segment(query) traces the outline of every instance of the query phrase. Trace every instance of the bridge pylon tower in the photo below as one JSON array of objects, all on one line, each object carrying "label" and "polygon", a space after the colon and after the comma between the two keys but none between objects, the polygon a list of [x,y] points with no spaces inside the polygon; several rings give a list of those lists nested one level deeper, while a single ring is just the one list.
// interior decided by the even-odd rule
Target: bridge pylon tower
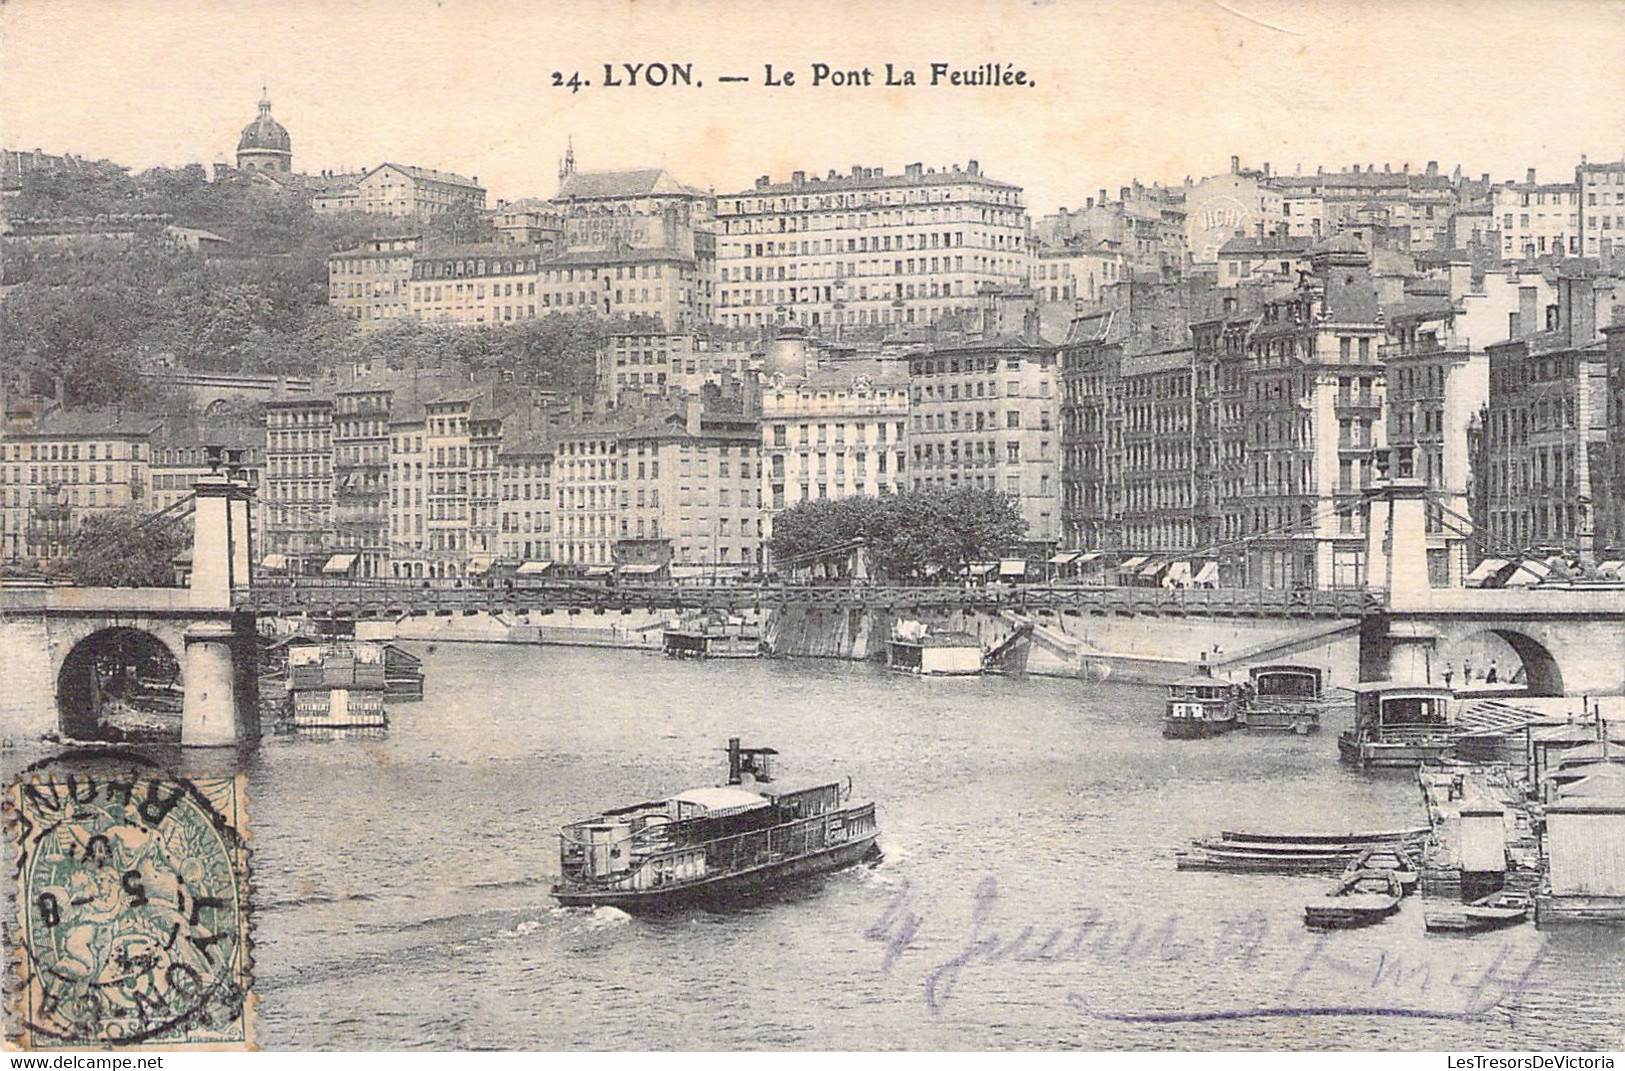
[{"label": "bridge pylon tower", "polygon": [[252,489],[236,470],[221,467],[222,457],[211,450],[213,471],[194,484],[195,504],[190,603],[194,610],[220,612],[221,617],[197,621],[186,629],[181,744],[190,747],[237,746],[255,741],[260,733],[256,679],[257,639],[253,615],[233,612],[233,593],[249,586],[251,554],[250,537]]}]

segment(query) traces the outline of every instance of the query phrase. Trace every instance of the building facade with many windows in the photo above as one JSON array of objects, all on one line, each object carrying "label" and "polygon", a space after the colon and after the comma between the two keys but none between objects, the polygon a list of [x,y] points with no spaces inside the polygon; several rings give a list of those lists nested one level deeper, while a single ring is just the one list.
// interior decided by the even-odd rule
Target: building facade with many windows
[{"label": "building facade with many windows", "polygon": [[266,427],[264,492],[258,507],[264,515],[262,566],[295,574],[317,574],[325,567],[334,544],[333,517],[333,398],[314,393],[276,396],[264,403]]},{"label": "building facade with many windows", "polygon": [[788,182],[774,183],[764,176],[753,189],[717,197],[717,320],[731,326],[795,324],[811,327],[869,324],[930,324],[947,314],[977,306],[981,289],[1026,283],[1028,219],[1021,187],[988,178],[973,160],[966,167],[936,170],[912,163],[900,174],[886,175],[881,168],[854,167],[849,175],[811,176],[796,171]]}]

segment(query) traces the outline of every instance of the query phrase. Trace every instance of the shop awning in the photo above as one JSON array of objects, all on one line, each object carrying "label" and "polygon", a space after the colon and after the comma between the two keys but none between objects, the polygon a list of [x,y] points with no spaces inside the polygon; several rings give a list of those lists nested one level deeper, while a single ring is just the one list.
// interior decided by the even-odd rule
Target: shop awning
[{"label": "shop awning", "polygon": [[1600,577],[1611,579],[1621,579],[1621,570],[1625,568],[1625,561],[1615,560],[1602,562],[1597,568],[1597,572]]},{"label": "shop awning", "polygon": [[358,554],[333,554],[325,564],[322,570],[323,575],[341,575],[349,573],[357,560]]},{"label": "shop awning", "polygon": [[662,564],[644,563],[624,565],[621,570],[623,575],[640,576],[649,576],[660,572],[665,568]]},{"label": "shop awning", "polygon": [[519,566],[516,572],[517,576],[536,576],[547,572],[553,564],[551,561],[526,561]]},{"label": "shop awning", "polygon": [[985,563],[972,563],[968,568],[969,575],[974,576],[984,576],[990,573],[997,567],[999,563],[987,562]]},{"label": "shop awning", "polygon": [[1192,582],[1197,585],[1216,584],[1219,572],[1219,568],[1216,562],[1207,562],[1202,565],[1193,578]]},{"label": "shop awning", "polygon": [[469,559],[465,576],[479,576],[488,572],[492,564],[492,558],[488,556],[474,556]]},{"label": "shop awning", "polygon": [[1169,565],[1165,580],[1170,583],[1179,584],[1187,584],[1191,582],[1191,569],[1189,561],[1174,561]]},{"label": "shop awning", "polygon": [[1018,577],[1026,575],[1028,562],[1021,559],[1007,559],[1000,562],[999,571],[999,576]]},{"label": "shop awning", "polygon": [[1094,561],[1102,557],[1102,552],[1086,552],[1079,557],[1077,563],[1080,566]]},{"label": "shop awning", "polygon": [[1495,558],[1485,558],[1465,577],[1464,584],[1471,586],[1481,586],[1491,579],[1509,564],[1506,560]]},{"label": "shop awning", "polygon": [[288,567],[288,562],[286,556],[281,554],[269,554],[264,557],[261,562],[261,568],[274,571],[285,571]]},{"label": "shop awning", "polygon": [[1143,566],[1139,571],[1139,576],[1143,578],[1152,577],[1156,575],[1165,567],[1167,563],[1157,561],[1153,561]]},{"label": "shop awning", "polygon": [[1135,556],[1126,560],[1120,564],[1119,569],[1127,571],[1136,569],[1143,565],[1147,560],[1147,556]]},{"label": "shop awning", "polygon": [[585,572],[586,577],[600,577],[612,574],[614,570],[612,566],[591,566]]},{"label": "shop awning", "polygon": [[1065,551],[1057,554],[1048,559],[1048,564],[1055,565],[1064,565],[1072,562],[1079,558],[1081,552],[1073,551]]}]

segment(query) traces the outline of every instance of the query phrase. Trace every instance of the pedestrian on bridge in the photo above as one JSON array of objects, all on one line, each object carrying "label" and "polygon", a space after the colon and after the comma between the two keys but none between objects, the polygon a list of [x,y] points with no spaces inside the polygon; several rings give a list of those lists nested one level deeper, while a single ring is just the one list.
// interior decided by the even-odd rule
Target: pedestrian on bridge
[{"label": "pedestrian on bridge", "polygon": [[1454,674],[1454,669],[1453,664],[1447,663],[1443,672],[1443,681],[1447,689],[1451,687]]}]

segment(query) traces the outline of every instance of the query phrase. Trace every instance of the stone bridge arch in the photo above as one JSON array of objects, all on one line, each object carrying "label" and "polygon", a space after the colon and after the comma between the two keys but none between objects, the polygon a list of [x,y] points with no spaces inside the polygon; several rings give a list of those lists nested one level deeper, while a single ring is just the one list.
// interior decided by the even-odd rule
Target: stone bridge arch
[{"label": "stone bridge arch", "polygon": [[1525,623],[1516,626],[1506,623],[1486,623],[1481,626],[1470,624],[1451,629],[1438,646],[1436,678],[1442,680],[1444,672],[1450,672],[1454,686],[1464,685],[1468,661],[1475,652],[1478,656],[1472,665],[1473,683],[1483,683],[1487,671],[1493,663],[1484,656],[1483,638],[1492,637],[1508,648],[1519,663],[1518,668],[1504,663],[1497,666],[1498,684],[1512,684],[1521,668],[1522,682],[1531,696],[1561,696],[1566,694],[1562,662],[1552,646],[1562,641],[1548,630]]},{"label": "stone bridge arch", "polygon": [[[152,630],[119,623],[108,623],[90,629],[70,646],[59,644],[60,657],[54,658],[55,704],[59,730],[64,739],[83,740],[123,739],[122,735],[112,731],[106,718],[114,704],[149,695],[150,700],[158,699],[157,689],[179,689],[184,687],[184,641],[179,635],[161,636],[165,629]],[[179,710],[173,720],[173,741],[179,740]]]}]

